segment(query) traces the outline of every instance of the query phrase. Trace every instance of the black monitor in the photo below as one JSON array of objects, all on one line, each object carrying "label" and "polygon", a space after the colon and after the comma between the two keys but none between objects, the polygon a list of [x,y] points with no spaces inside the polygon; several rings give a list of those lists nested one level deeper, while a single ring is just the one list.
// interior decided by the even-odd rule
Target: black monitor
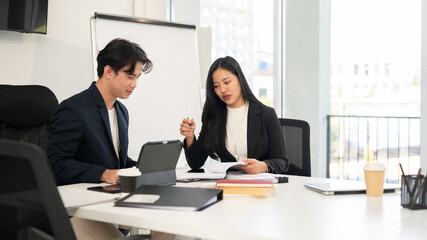
[{"label": "black monitor", "polygon": [[26,33],[35,33],[46,34],[47,32],[48,1],[49,0],[0,0],[0,30],[5,30],[16,31]]}]

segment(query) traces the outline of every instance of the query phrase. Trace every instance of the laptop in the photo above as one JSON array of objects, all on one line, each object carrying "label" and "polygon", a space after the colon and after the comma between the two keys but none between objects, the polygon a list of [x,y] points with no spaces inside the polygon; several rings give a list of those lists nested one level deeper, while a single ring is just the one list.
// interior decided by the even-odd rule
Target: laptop
[{"label": "laptop", "polygon": [[175,169],[180,156],[183,145],[181,141],[177,140],[169,140],[165,141],[154,141],[145,143],[141,148],[136,167],[140,170],[141,174],[138,185],[170,185],[176,183],[176,174]]},{"label": "laptop", "polygon": [[[327,195],[349,194],[353,194],[366,193],[366,186],[364,181],[335,181],[337,182],[323,183],[310,183],[304,184],[305,187],[311,190]],[[390,184],[384,183],[384,193],[396,192],[400,190],[401,186],[400,184]]]}]

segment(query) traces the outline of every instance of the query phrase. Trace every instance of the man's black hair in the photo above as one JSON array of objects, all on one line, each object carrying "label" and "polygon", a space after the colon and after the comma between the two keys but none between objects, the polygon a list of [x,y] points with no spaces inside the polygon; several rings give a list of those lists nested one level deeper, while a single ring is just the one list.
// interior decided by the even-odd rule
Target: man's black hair
[{"label": "man's black hair", "polygon": [[99,52],[97,59],[98,64],[97,71],[98,77],[101,78],[104,72],[105,66],[110,66],[114,71],[117,74],[119,70],[129,65],[131,67],[125,70],[126,73],[133,73],[135,69],[135,65],[139,62],[141,62],[143,67],[142,70],[145,74],[152,70],[153,63],[148,59],[144,50],[137,44],[124,39],[116,38],[108,43],[104,49]]}]

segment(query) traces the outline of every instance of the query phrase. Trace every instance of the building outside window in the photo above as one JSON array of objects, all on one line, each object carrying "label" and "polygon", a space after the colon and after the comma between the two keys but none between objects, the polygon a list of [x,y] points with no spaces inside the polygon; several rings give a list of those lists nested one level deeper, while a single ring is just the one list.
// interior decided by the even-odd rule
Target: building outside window
[{"label": "building outside window", "polygon": [[353,68],[352,72],[343,70],[343,74],[331,74],[331,114],[339,116],[330,120],[331,127],[336,140],[330,142],[331,152],[329,169],[331,177],[335,177],[351,179],[363,179],[363,166],[366,161],[378,161],[387,165],[387,179],[392,182],[399,179],[399,163],[402,164],[407,173],[416,173],[420,165],[419,147],[420,143],[420,112],[421,90],[420,86],[421,50],[421,0],[331,0],[331,68],[335,69],[340,66]]},{"label": "building outside window", "polygon": [[[274,81],[281,81],[278,77],[274,80],[274,71],[279,71],[273,68],[274,62],[274,43],[273,41],[274,33],[273,29],[275,25],[274,20],[275,13],[274,4],[276,0],[238,0],[234,1],[220,0],[201,0],[199,1],[194,1],[193,8],[187,8],[191,13],[196,15],[194,24],[200,28],[210,28],[211,46],[211,63],[218,58],[226,56],[231,56],[237,60],[241,66],[253,92],[259,100],[265,104],[273,107],[274,103]],[[172,4],[173,20],[179,22],[184,14],[182,5],[189,1],[178,0],[174,0]]]}]

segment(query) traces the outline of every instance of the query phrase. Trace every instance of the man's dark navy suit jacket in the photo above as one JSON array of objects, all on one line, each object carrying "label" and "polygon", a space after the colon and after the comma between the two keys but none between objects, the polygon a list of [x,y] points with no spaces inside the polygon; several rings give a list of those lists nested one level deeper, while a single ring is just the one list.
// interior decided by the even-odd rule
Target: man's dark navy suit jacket
[{"label": "man's dark navy suit jacket", "polygon": [[48,138],[47,154],[50,162],[58,185],[86,182],[89,183],[98,183],[103,172],[107,169],[127,168],[135,165],[134,161],[128,157],[128,125],[129,119],[126,107],[117,100],[114,105],[117,114],[117,118],[120,144],[119,151],[119,161],[115,152],[112,140],[107,107],[94,81],[91,86],[86,90],[62,102],[52,115],[50,123],[50,132]]}]

